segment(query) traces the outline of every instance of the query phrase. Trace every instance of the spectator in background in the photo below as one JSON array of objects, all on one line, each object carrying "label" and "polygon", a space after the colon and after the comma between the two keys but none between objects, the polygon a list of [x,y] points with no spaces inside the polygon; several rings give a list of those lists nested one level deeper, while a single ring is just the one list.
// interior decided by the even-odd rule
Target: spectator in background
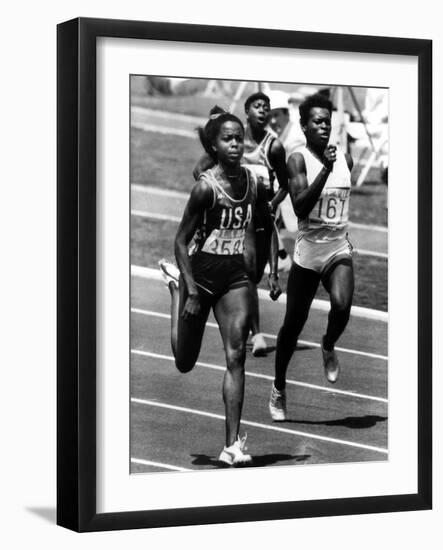
[{"label": "spectator in background", "polygon": [[305,145],[306,140],[299,123],[299,118],[297,114],[292,115],[291,111],[295,109],[304,98],[299,94],[295,93],[291,95],[279,90],[273,90],[269,92],[271,108],[268,121],[270,129],[274,132],[282,144],[285,150],[287,159],[297,148]]}]

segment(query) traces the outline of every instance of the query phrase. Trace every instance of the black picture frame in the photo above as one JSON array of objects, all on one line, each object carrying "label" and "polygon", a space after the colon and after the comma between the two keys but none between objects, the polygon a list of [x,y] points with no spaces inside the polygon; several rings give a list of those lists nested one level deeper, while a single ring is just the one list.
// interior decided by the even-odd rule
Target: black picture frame
[{"label": "black picture frame", "polygon": [[[273,30],[117,20],[79,18],[57,25],[57,139],[57,272],[57,455],[57,524],[78,531],[92,531],[326,516],[430,509],[432,505],[432,153],[432,42],[428,40]],[[142,39],[319,50],[403,55],[416,57],[418,62],[418,327],[418,489],[417,494],[221,506],[164,510],[145,510],[102,514],[96,512],[96,318],[96,43],[97,37]]]}]

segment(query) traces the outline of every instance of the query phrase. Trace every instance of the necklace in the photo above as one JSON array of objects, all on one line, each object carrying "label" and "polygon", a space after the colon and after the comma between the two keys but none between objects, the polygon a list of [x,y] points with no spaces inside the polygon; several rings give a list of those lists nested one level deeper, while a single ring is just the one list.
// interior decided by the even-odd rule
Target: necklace
[{"label": "necklace", "polygon": [[238,173],[234,174],[227,174],[225,170],[219,166],[220,172],[222,175],[226,176],[227,179],[230,180],[240,179],[242,175],[242,172],[240,168],[240,171]]}]

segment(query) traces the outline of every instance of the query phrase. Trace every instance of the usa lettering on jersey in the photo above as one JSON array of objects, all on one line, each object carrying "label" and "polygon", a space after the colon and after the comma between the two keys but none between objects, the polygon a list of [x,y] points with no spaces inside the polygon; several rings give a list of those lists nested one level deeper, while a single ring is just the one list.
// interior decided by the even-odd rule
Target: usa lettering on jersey
[{"label": "usa lettering on jersey", "polygon": [[219,227],[212,230],[210,234],[205,241],[201,250],[205,252],[213,254],[228,255],[243,254],[244,248],[245,232],[252,218],[252,206],[249,202],[245,208],[239,206],[232,208],[228,208],[224,207],[221,212]]}]

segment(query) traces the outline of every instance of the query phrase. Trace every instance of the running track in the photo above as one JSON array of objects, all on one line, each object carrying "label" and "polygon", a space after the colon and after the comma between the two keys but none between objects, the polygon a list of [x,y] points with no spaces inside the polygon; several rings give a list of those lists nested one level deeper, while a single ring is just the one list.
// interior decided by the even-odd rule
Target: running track
[{"label": "running track", "polygon": [[[387,337],[386,322],[353,317],[340,343],[341,349],[342,375],[336,386],[330,386],[323,377],[318,341],[327,320],[324,312],[313,310],[301,337],[300,348],[295,355],[289,368],[288,399],[289,420],[284,423],[273,423],[269,418],[267,407],[273,369],[275,338],[284,311],[283,304],[261,301],[262,324],[270,346],[268,357],[254,359],[248,350],[246,368],[247,376],[242,431],[248,433],[249,449],[254,458],[254,466],[377,460],[387,460]],[[132,472],[143,472],[221,467],[216,458],[224,442],[224,413],[221,390],[224,367],[224,356],[220,337],[213,318],[209,320],[198,364],[190,374],[180,374],[175,368],[169,344],[169,293],[159,278],[133,276],[131,294],[131,457]]]}]

